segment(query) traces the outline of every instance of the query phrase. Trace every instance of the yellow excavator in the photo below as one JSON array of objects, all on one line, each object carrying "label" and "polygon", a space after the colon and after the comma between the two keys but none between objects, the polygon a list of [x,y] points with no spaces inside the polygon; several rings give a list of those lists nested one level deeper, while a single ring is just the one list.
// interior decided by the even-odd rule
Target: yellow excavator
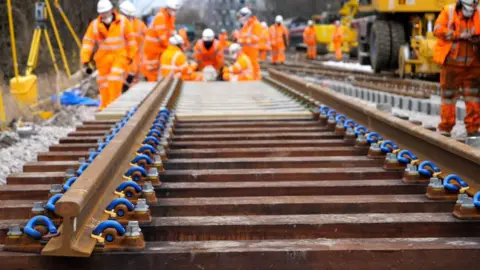
[{"label": "yellow excavator", "polygon": [[394,1],[388,0],[360,0],[359,16],[352,22],[358,31],[359,53],[358,59],[361,64],[370,64],[375,72],[388,71],[396,71],[400,77],[411,76],[428,76],[438,74],[440,69],[438,65],[433,62],[433,49],[436,39],[433,34],[435,20],[445,5],[452,4],[457,0],[398,0]]},{"label": "yellow excavator", "polygon": [[357,38],[357,31],[352,28],[352,21],[357,13],[359,5],[358,0],[348,0],[343,2],[342,7],[337,14],[325,12],[320,15],[314,15],[312,18],[317,35],[318,52],[321,54],[325,54],[334,52],[333,40],[333,36],[335,29],[335,21],[339,20],[344,30],[344,39],[342,48],[342,52],[348,54],[352,57],[357,57],[357,49],[358,45]]}]

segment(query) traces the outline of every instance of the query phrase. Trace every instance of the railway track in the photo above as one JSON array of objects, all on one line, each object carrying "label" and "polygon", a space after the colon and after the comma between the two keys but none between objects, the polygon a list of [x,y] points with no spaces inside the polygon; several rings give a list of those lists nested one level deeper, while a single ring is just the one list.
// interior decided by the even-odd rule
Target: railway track
[{"label": "railway track", "polygon": [[303,74],[335,80],[343,81],[348,80],[353,86],[360,87],[393,94],[423,99],[428,99],[433,94],[438,94],[439,90],[439,85],[438,83],[414,79],[401,79],[397,78],[392,74],[381,74],[381,75],[360,71],[348,70],[340,68],[323,65],[320,61],[314,61],[316,62],[298,64],[296,63],[290,63],[283,65],[262,64],[264,68],[273,68],[281,71],[298,74]]},{"label": "railway track", "polygon": [[[40,154],[36,170],[27,177],[9,178],[9,184],[2,187],[2,232],[0,239],[4,245],[0,256],[7,269],[66,267],[114,269],[267,269],[309,269],[341,268],[414,269],[420,264],[426,269],[471,267],[480,253],[479,222],[461,220],[477,218],[471,199],[478,191],[477,177],[480,160],[478,151],[407,122],[347,100],[343,96],[272,69],[264,82],[230,84],[182,82],[166,77],[135,111],[127,116],[128,120],[105,120],[86,123],[46,154]],[[51,184],[63,184],[67,167],[55,167],[57,162],[74,162],[78,166],[76,159],[89,156],[88,149],[98,146],[96,141],[115,129],[116,134],[57,202],[52,203],[58,216],[50,216],[59,230],[47,232],[41,222],[34,226],[43,236],[39,240],[8,226],[15,223],[24,225],[31,214],[32,202],[47,200]],[[122,197],[134,203],[124,202],[109,208],[110,203]],[[41,255],[85,257],[93,253],[89,259],[58,258]],[[113,219],[102,231],[96,228],[108,219]],[[119,221],[126,230],[113,226],[114,220]],[[118,187],[127,182],[132,184],[122,191]],[[46,168],[56,168],[54,176]],[[30,250],[43,254],[23,253]],[[457,196],[464,192],[457,204]],[[82,144],[65,146],[73,142]]]}]

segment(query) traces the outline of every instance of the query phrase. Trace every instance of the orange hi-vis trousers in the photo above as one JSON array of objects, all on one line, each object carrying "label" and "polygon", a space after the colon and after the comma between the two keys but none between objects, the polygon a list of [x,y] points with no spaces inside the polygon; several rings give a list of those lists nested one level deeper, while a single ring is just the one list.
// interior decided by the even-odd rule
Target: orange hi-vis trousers
[{"label": "orange hi-vis trousers", "polygon": [[472,133],[477,132],[480,126],[480,67],[464,67],[449,65],[444,65],[441,69],[440,77],[441,97],[442,99],[440,117],[441,115],[441,122],[437,128],[441,131],[451,132],[456,123],[456,102],[460,95],[460,89],[463,89],[463,94],[466,106],[466,117],[463,119],[468,133]]},{"label": "orange hi-vis trousers", "polygon": [[272,59],[272,63],[276,64],[277,63],[285,63],[286,58],[285,53],[285,49],[281,48],[272,48],[271,55]]},{"label": "orange hi-vis trousers", "polygon": [[316,44],[314,45],[308,45],[307,48],[307,58],[310,59],[315,59],[317,55],[317,46]]},{"label": "orange hi-vis trousers", "polygon": [[126,69],[128,68],[128,64],[126,58],[120,56],[115,58],[112,63],[107,63],[97,64],[98,73],[97,82],[99,89],[100,96],[101,102],[100,110],[104,109],[104,108],[117,99],[121,95],[124,82]]},{"label": "orange hi-vis trousers", "polygon": [[261,61],[265,61],[267,60],[268,50],[259,50],[259,58]]}]

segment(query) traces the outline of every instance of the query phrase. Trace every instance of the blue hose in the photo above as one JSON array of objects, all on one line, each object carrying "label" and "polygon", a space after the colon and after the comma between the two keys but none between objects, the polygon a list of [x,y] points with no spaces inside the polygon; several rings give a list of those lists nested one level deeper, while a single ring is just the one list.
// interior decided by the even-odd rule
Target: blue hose
[{"label": "blue hose", "polygon": [[152,125],[152,129],[160,130],[162,133],[165,129],[165,127],[161,124],[156,123]]},{"label": "blue hose", "polygon": [[462,188],[466,188],[470,186],[465,182],[458,176],[454,174],[451,174],[444,179],[443,184],[445,189],[452,192],[457,192],[461,189],[456,185],[450,183],[453,181],[457,182],[460,186]]},{"label": "blue hose", "polygon": [[[135,182],[133,181],[126,181],[122,183],[116,188],[117,193],[118,192],[122,192],[127,188],[131,187],[134,188],[137,193],[139,193],[143,191],[142,187]],[[128,197],[131,197],[132,194],[130,194],[130,196],[127,195],[129,194],[125,194],[127,198]]]},{"label": "blue hose", "polygon": [[399,162],[405,164],[409,164],[414,161],[418,160],[418,157],[414,155],[411,151],[407,150],[403,150],[399,152],[397,158]]},{"label": "blue hose", "polygon": [[[429,178],[433,176],[433,173],[438,173],[442,171],[432,162],[430,161],[424,161],[419,165],[418,170],[419,174],[425,177],[427,177]],[[430,170],[425,167],[428,167],[432,170]]]},{"label": "blue hose", "polygon": [[72,177],[68,179],[63,186],[63,188],[64,192],[68,191],[73,183],[75,183],[75,181],[79,178],[75,177]]},{"label": "blue hose", "polygon": [[[146,177],[148,174],[146,170],[143,167],[137,166],[133,167],[131,167],[125,174],[126,177],[132,177],[132,180],[137,181],[138,181],[142,178],[140,177]],[[138,172],[142,175],[141,176],[135,175],[133,178],[132,175],[136,173]]]},{"label": "blue hose", "polygon": [[135,207],[128,199],[122,198],[116,198],[118,199],[114,199],[106,208],[106,210],[110,211],[112,210],[119,205],[125,205],[129,211],[133,211],[135,208]]},{"label": "blue hose", "polygon": [[367,128],[363,126],[357,126],[355,129],[355,134],[357,137],[361,135],[363,135],[369,132]]},{"label": "blue hose", "polygon": [[154,137],[156,136],[160,138],[163,136],[161,132],[155,129],[151,129],[147,135],[147,137],[153,136]]},{"label": "blue hose", "polygon": [[33,226],[42,225],[46,226],[50,234],[56,234],[57,230],[55,226],[51,220],[48,217],[41,215],[34,217],[30,219],[24,229],[25,234],[37,240],[40,240],[42,235],[40,232],[33,228],[35,227]]},{"label": "blue hose", "polygon": [[86,169],[88,168],[89,164],[87,163],[83,163],[79,168],[76,173],[78,175],[76,176],[81,176]]},{"label": "blue hose", "polygon": [[476,208],[480,208],[480,192],[478,192],[474,195],[473,199],[473,203]]},{"label": "blue hose", "polygon": [[149,142],[153,142],[156,146],[160,145],[160,141],[156,138],[152,136],[148,136],[142,143],[143,144],[149,144]]},{"label": "blue hose", "polygon": [[321,111],[319,112],[329,113],[327,112],[331,109],[327,106],[325,105],[321,105],[319,110]]},{"label": "blue hose", "polygon": [[140,155],[146,152],[146,151],[150,151],[152,154],[156,154],[157,153],[156,149],[152,146],[147,144],[148,145],[143,145],[137,150],[137,154],[141,154]]},{"label": "blue hose", "polygon": [[153,162],[149,156],[141,154],[141,155],[136,156],[131,162],[133,164],[138,165],[139,162],[143,160],[146,161],[147,165],[149,165],[153,164]]},{"label": "blue hose", "polygon": [[56,194],[51,197],[50,198],[46,204],[45,207],[47,210],[53,213],[55,212],[55,206],[56,202],[64,195],[61,193],[57,194]]},{"label": "blue hose", "polygon": [[391,153],[395,150],[399,150],[399,147],[394,142],[390,140],[387,140],[383,142],[382,143],[380,146],[381,151],[384,153]]},{"label": "blue hose", "polygon": [[332,117],[336,117],[337,113],[335,110],[332,109],[328,111],[327,116],[328,118]]},{"label": "blue hose", "polygon": [[379,141],[383,140],[383,139],[379,134],[375,132],[371,132],[370,134],[369,132],[366,138],[368,143],[370,144],[377,143]]},{"label": "blue hose", "polygon": [[336,121],[337,123],[340,122],[343,124],[347,119],[348,118],[344,115],[337,115],[336,117]]},{"label": "blue hose", "polygon": [[352,128],[352,129],[355,128],[356,124],[353,120],[347,120],[346,122],[345,120],[344,127],[345,129]]},{"label": "blue hose", "polygon": [[95,153],[91,153],[87,161],[87,163],[92,163],[95,158],[99,155],[99,152],[93,152]]}]

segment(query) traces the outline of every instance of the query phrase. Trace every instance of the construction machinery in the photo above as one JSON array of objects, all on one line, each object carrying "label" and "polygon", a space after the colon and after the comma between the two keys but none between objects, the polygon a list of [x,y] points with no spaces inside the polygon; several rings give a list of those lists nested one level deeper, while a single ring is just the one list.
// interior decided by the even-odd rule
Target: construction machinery
[{"label": "construction machinery", "polygon": [[396,71],[400,77],[411,76],[426,76],[438,74],[440,70],[440,66],[433,62],[433,49],[436,42],[433,32],[435,20],[446,4],[455,4],[456,0],[360,0],[359,15],[353,22],[354,27],[358,30],[359,56],[359,63],[365,65],[370,64],[375,72],[388,71]]},{"label": "construction machinery", "polygon": [[357,31],[351,27],[352,21],[356,14],[358,9],[358,0],[349,0],[344,2],[342,7],[337,14],[328,12],[325,12],[320,15],[314,15],[312,18],[317,35],[317,44],[319,54],[325,54],[334,52],[333,37],[335,30],[335,21],[340,21],[341,25],[344,29],[342,52],[348,54],[352,57],[356,57],[358,44],[357,39]]}]

